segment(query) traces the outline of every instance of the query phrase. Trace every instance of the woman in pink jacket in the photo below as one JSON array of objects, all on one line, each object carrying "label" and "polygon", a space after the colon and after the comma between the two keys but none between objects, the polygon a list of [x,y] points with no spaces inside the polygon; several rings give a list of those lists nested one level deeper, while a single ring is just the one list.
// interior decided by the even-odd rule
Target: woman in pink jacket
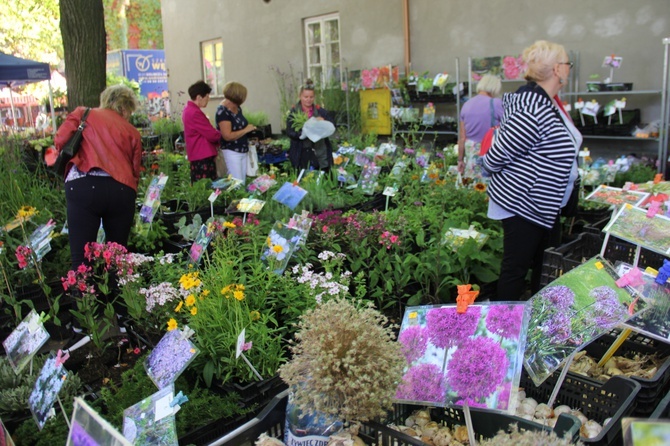
[{"label": "woman in pink jacket", "polygon": [[190,163],[191,173],[191,183],[206,177],[213,180],[217,178],[215,160],[221,139],[221,134],[211,123],[202,110],[206,107],[210,99],[211,87],[203,81],[198,81],[189,87],[188,92],[191,99],[186,105],[182,115],[187,156]]}]

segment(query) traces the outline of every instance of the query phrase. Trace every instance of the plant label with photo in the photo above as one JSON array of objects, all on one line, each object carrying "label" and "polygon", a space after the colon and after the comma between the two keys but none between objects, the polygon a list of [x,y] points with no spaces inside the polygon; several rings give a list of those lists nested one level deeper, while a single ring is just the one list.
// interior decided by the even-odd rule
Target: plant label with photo
[{"label": "plant label with photo", "polygon": [[407,363],[403,377],[396,393],[396,399],[401,402],[447,406],[467,406],[513,412],[516,401],[512,389],[519,387],[529,314],[527,304],[514,302],[497,302],[486,304],[470,304],[464,313],[459,313],[455,304],[411,307],[406,308],[398,338]]},{"label": "plant label with photo", "polygon": [[3,342],[3,346],[7,355],[7,359],[17,375],[30,362],[32,358],[42,346],[46,343],[50,336],[40,319],[39,315],[33,310],[32,310],[17,327]]},{"label": "plant label with photo", "polygon": [[147,374],[159,389],[163,389],[173,383],[196,357],[199,353],[199,349],[192,343],[190,339],[184,337],[182,331],[178,329],[174,329],[167,332],[146,359],[144,364]]},{"label": "plant label with photo", "polygon": [[125,409],[123,413],[123,436],[137,446],[149,446],[150,444],[172,446],[178,446],[178,438],[173,407],[169,404],[174,398],[174,386],[171,384],[130,407]]},{"label": "plant label with photo", "polygon": [[139,214],[140,220],[144,223],[151,223],[153,220],[160,206],[160,199],[161,193],[167,182],[169,177],[161,173],[159,176],[153,178],[147,190],[145,200],[140,210]]},{"label": "plant label with photo", "polygon": [[629,308],[635,301],[630,288],[619,288],[615,282],[619,277],[611,264],[598,256],[567,272],[546,286],[530,299],[531,317],[524,359],[525,368],[532,381],[538,386],[564,363],[569,356],[591,340],[612,329],[629,318]]},{"label": "plant label with photo", "polygon": [[297,185],[290,182],[285,182],[281,187],[274,195],[272,199],[282,204],[286,205],[289,209],[294,210],[307,194],[307,190],[304,189]]},{"label": "plant label with photo", "polygon": [[109,423],[105,420],[80,397],[75,397],[73,412],[66,446],[95,446],[99,445],[112,446],[133,446],[133,443],[130,442]]},{"label": "plant label with photo", "polygon": [[206,250],[214,235],[214,231],[207,225],[203,224],[200,228],[197,236],[189,251],[189,256],[192,261],[197,264]]},{"label": "plant label with photo", "polygon": [[62,362],[53,353],[46,360],[38,376],[28,400],[28,405],[39,428],[41,431],[48,419],[52,408],[56,401],[60,390],[67,377],[67,372],[64,368]]},{"label": "plant label with photo", "polygon": [[653,251],[666,255],[670,254],[670,218],[659,214],[648,218],[646,210],[627,204],[626,203],[605,227],[603,231],[616,237],[641,246]]}]

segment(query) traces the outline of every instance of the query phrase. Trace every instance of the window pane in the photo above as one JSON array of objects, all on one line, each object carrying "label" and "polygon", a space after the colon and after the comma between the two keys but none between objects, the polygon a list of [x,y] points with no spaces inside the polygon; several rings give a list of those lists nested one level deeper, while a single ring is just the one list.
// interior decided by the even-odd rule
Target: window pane
[{"label": "window pane", "polygon": [[309,48],[309,61],[310,65],[316,64],[320,64],[321,62],[320,51],[320,47],[316,46],[314,46]]},{"label": "window pane", "polygon": [[327,41],[330,42],[334,42],[339,41],[339,34],[338,19],[330,20],[325,22]]},{"label": "window pane", "polygon": [[313,66],[315,67],[310,67],[309,71],[310,73],[310,79],[317,84],[321,85],[322,73],[322,68],[319,66]]},{"label": "window pane", "polygon": [[321,28],[320,23],[314,23],[308,25],[308,42],[307,40],[308,45],[321,44]]},{"label": "window pane", "polygon": [[222,94],[224,82],[223,49],[223,44],[221,40],[202,42],[201,44],[202,60],[202,69],[205,82],[212,87],[212,95],[218,95]]},{"label": "window pane", "polygon": [[329,57],[330,63],[334,65],[338,65],[340,62],[340,60],[339,43],[333,43],[329,45]]}]

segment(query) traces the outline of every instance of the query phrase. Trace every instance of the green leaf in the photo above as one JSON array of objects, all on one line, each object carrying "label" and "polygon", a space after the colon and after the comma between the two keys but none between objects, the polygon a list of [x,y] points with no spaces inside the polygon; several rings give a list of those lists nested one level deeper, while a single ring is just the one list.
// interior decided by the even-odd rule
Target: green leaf
[{"label": "green leaf", "polygon": [[205,383],[207,387],[211,387],[212,382],[214,373],[214,364],[211,360],[207,362],[203,368],[203,376]]},{"label": "green leaf", "polygon": [[422,300],[422,296],[420,292],[409,298],[407,302],[407,306],[416,306],[421,304]]}]

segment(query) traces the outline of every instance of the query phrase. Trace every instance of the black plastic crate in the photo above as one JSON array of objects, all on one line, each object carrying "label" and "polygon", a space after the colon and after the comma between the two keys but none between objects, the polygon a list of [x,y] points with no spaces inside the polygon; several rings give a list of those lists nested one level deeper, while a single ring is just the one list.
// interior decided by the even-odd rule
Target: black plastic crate
[{"label": "black plastic crate", "polygon": [[[288,399],[288,389],[275,397],[257,417],[212,443],[212,446],[233,446],[252,445],[263,432],[271,436],[283,440],[285,425],[285,416]],[[471,409],[473,429],[478,439],[494,437],[500,430],[508,431],[510,424],[516,424],[520,430],[541,430],[548,431],[552,429],[518,417],[477,409]],[[395,430],[380,422],[373,421],[362,424],[359,435],[366,444],[372,444],[380,446],[400,446],[407,445],[423,446],[427,445],[420,440]],[[465,425],[463,412],[456,409],[430,408],[431,419],[441,424],[450,426],[459,425]],[[567,436],[575,441],[578,437],[580,425],[579,420],[569,415],[562,415],[553,430],[560,437]],[[398,424],[404,424],[404,420],[414,411],[424,407],[415,405],[395,404],[386,422]]]},{"label": "black plastic crate", "polygon": [[[575,268],[600,253],[604,239],[604,234],[596,234],[584,232],[575,240],[556,248],[549,248],[544,252],[540,286],[544,287],[565,273]],[[610,236],[605,252],[604,258],[614,264],[618,261],[634,264],[636,245]],[[665,256],[642,248],[637,266],[642,268],[651,267],[656,269],[662,266]]]},{"label": "black plastic crate", "polygon": [[264,406],[267,404],[277,395],[288,388],[287,384],[281,379],[279,374],[261,381],[256,381],[242,385],[237,383],[214,384],[214,388],[224,393],[237,393],[240,398],[240,402],[243,407]]},{"label": "black plastic crate", "polygon": [[[636,399],[635,416],[648,417],[668,391],[670,386],[670,345],[650,338],[638,333],[632,333],[613,355],[618,356],[623,356],[631,359],[635,354],[650,355],[656,354],[662,357],[666,357],[665,362],[658,369],[651,379],[634,376],[630,378],[639,383],[641,387]],[[594,340],[584,348],[587,354],[598,361],[616,340],[616,334],[604,334]]]},{"label": "black plastic crate", "polygon": [[[564,405],[579,410],[588,418],[596,421],[602,425],[606,419],[611,418],[597,437],[590,439],[580,438],[583,443],[589,445],[606,445],[621,444],[622,438],[621,419],[632,415],[635,409],[635,399],[640,390],[640,384],[632,379],[616,376],[605,383],[600,383],[588,378],[572,374],[568,374],[562,384],[555,402],[553,406]],[[540,386],[536,387],[525,371],[521,375],[520,387],[524,388],[527,397],[532,397],[539,403],[547,403],[554,389],[560,372],[555,373],[545,380]]]},{"label": "black plastic crate", "polygon": [[661,418],[666,419],[670,418],[670,391],[665,396],[659,403],[649,418],[652,419],[657,419]]},{"label": "black plastic crate", "polygon": [[195,429],[178,438],[179,445],[184,445],[205,446],[243,425],[253,418],[253,414],[251,414],[217,420],[204,426]]}]

